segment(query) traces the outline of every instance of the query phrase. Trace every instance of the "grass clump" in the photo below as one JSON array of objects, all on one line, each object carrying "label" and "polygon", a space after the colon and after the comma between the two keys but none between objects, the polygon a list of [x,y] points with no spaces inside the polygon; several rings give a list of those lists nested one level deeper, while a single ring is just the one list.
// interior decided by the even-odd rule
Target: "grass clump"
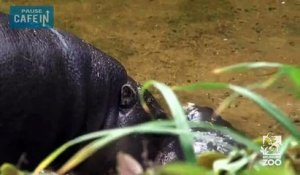
[{"label": "grass clump", "polygon": [[[248,175],[260,174],[269,175],[293,175],[297,173],[295,167],[299,166],[296,160],[289,158],[288,151],[292,149],[299,148],[300,138],[299,128],[276,106],[260,95],[254,92],[255,89],[265,89],[272,86],[281,79],[286,77],[290,80],[294,87],[294,95],[300,98],[300,69],[296,66],[276,63],[262,62],[256,62],[254,63],[242,63],[214,70],[214,73],[236,72],[245,71],[258,68],[277,68],[277,72],[266,80],[261,82],[257,82],[244,87],[232,84],[216,82],[202,82],[194,83],[189,85],[169,87],[163,83],[152,80],[145,82],[140,92],[140,96],[142,97],[145,90],[153,86],[160,91],[167,103],[174,120],[164,121],[153,121],[129,127],[106,130],[92,133],[81,136],[70,141],[58,148],[38,165],[33,174],[37,175],[59,156],[63,152],[70,147],[76,144],[90,140],[93,140],[71,157],[57,172],[59,174],[64,174],[76,166],[98,150],[102,148],[106,145],[120,138],[131,134],[152,133],[178,135],[179,139],[186,161],[174,163],[160,167],[150,168],[143,174],[184,175],[214,174],[219,175],[224,174],[233,175],[237,174]],[[230,129],[205,123],[201,123],[189,122],[179,101],[174,92],[175,91],[191,91],[199,89],[229,89],[234,92],[222,102],[216,111],[220,112],[226,108],[234,99],[241,95],[253,101],[263,109],[285,129],[289,133],[289,137],[285,138],[280,148],[282,163],[280,166],[261,166],[261,144],[257,141],[253,140]],[[234,150],[227,156],[216,153],[209,153],[201,155],[195,155],[193,151],[193,134],[190,128],[202,128],[216,130],[229,135],[234,139],[246,146],[246,149],[238,149]],[[2,175],[12,175],[20,171],[13,171],[10,166],[2,165]],[[143,108],[147,108],[142,98]],[[300,151],[294,154],[300,155]]]}]

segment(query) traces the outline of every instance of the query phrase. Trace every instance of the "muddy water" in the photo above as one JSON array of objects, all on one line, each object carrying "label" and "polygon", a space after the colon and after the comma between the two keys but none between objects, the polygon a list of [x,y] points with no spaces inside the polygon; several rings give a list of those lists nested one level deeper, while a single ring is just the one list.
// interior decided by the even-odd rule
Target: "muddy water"
[{"label": "muddy water", "polygon": [[[150,79],[162,81],[170,85],[177,85],[202,81],[218,81],[244,85],[257,81],[266,79],[274,70],[260,70],[242,74],[238,73],[221,75],[214,75],[211,71],[215,68],[245,61],[267,61],[296,64],[300,65],[300,0],[283,1],[269,0],[210,0],[146,0],[142,1],[134,0],[79,0],[33,1],[22,0],[14,1],[2,0],[0,4],[0,11],[8,12],[8,8],[10,4],[23,5],[48,5],[54,3],[55,13],[55,26],[69,32],[73,33],[118,59],[126,68],[131,76],[141,82]],[[284,132],[275,121],[271,120],[268,115],[255,105],[242,97],[240,98],[221,114],[235,126],[249,135],[255,137],[264,135],[269,132],[273,132],[277,134],[283,134]],[[272,89],[259,91],[284,110],[295,123],[300,123],[300,102],[296,100],[282,88],[283,82]],[[178,93],[182,102],[190,101],[216,108],[228,95],[230,91],[199,91],[191,93]]]}]

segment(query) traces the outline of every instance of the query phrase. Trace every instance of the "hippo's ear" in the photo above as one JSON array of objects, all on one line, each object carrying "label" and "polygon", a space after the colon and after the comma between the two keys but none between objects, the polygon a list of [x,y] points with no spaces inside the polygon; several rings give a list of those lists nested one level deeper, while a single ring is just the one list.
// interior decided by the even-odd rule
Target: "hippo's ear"
[{"label": "hippo's ear", "polygon": [[129,108],[133,106],[137,101],[137,93],[133,87],[129,84],[124,84],[126,85],[123,85],[121,89],[121,93],[120,106],[123,108]]}]

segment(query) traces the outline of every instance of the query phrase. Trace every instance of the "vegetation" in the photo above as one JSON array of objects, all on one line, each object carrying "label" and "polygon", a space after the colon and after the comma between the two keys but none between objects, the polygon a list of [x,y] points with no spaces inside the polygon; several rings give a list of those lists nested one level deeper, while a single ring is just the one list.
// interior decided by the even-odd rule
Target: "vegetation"
[{"label": "vegetation", "polygon": [[[147,174],[176,175],[214,175],[233,175],[237,174],[248,175],[254,175],[258,174],[269,175],[293,175],[300,173],[298,168],[300,160],[300,135],[299,128],[276,106],[260,95],[253,91],[261,88],[268,88],[284,78],[288,78],[293,86],[292,91],[296,97],[300,97],[300,68],[296,66],[276,63],[259,62],[253,63],[244,63],[218,69],[214,70],[214,73],[236,72],[259,68],[276,68],[277,72],[265,81],[259,82],[243,87],[231,84],[210,82],[200,82],[184,86],[169,87],[161,82],[153,81],[147,81],[143,86],[140,94],[141,98],[145,90],[153,86],[159,90],[165,99],[174,119],[169,121],[154,121],[130,127],[113,129],[91,133],[74,139],[64,144],[43,160],[32,174],[37,174],[47,167],[53,161],[64,151],[70,147],[81,142],[97,138],[88,144],[69,159],[56,173],[63,174],[67,172],[83,161],[97,150],[115,140],[130,134],[141,133],[157,133],[178,135],[186,160],[185,162],[179,162],[160,167],[153,167],[142,173]],[[278,166],[263,166],[261,163],[261,156],[262,143],[260,139],[253,140],[242,135],[228,128],[205,123],[197,123],[188,121],[181,105],[174,92],[175,91],[190,91],[200,89],[229,89],[234,92],[226,99],[220,105],[216,111],[220,112],[226,108],[234,99],[241,95],[253,101],[269,114],[273,118],[289,133],[289,137],[285,138],[280,148],[280,152],[282,164]],[[203,128],[216,130],[228,134],[233,138],[246,146],[246,149],[235,149],[227,156],[214,152],[210,152],[199,155],[194,155],[193,148],[193,134],[189,128]],[[7,175],[24,173],[5,163],[1,168],[1,174]],[[147,110],[145,103],[142,99],[143,106]]]}]

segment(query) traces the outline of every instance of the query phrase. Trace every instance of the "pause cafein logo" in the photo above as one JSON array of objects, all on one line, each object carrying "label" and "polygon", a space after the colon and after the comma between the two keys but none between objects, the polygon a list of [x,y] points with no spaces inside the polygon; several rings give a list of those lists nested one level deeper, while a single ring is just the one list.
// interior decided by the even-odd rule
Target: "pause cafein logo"
[{"label": "pause cafein logo", "polygon": [[53,28],[54,21],[53,6],[11,6],[10,9],[9,18],[9,22],[10,28],[15,29],[26,29],[24,28],[30,29],[49,28]]},{"label": "pause cafein logo", "polygon": [[280,149],[282,142],[282,137],[280,136],[265,135],[267,136],[263,136],[263,144],[260,151],[262,154],[262,165],[267,166],[278,166],[282,164],[281,157]]}]

